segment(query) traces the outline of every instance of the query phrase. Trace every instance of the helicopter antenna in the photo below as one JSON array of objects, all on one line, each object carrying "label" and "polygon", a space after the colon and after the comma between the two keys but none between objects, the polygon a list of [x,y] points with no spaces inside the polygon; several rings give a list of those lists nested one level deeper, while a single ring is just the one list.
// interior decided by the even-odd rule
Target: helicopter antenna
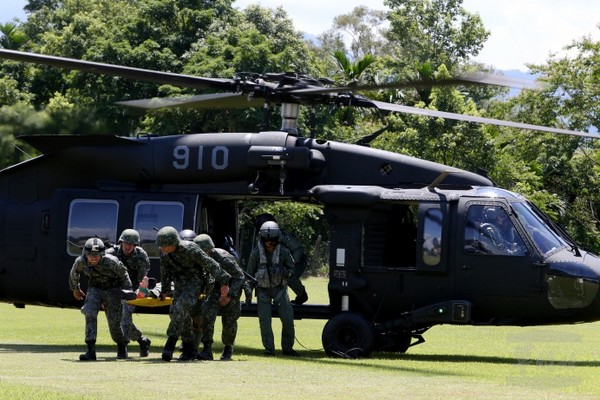
[{"label": "helicopter antenna", "polygon": [[377,131],[369,135],[363,137],[356,142],[357,145],[368,146],[370,142],[386,131],[389,127],[389,125],[388,125]]},{"label": "helicopter antenna", "polygon": [[30,159],[34,158],[32,156],[26,152],[20,147],[15,143],[13,142],[11,142],[12,145],[23,154],[29,158]]},{"label": "helicopter antenna", "polygon": [[462,171],[457,171],[445,170],[431,183],[427,186],[428,190],[433,191],[434,191],[436,187],[440,185],[442,181],[444,181],[448,175],[453,174],[460,174],[461,172]]}]

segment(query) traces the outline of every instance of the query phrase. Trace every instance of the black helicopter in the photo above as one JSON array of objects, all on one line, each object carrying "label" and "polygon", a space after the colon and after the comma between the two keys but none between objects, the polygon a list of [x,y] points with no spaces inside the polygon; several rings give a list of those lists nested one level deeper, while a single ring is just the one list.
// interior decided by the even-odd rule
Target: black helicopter
[{"label": "black helicopter", "polygon": [[[326,354],[347,357],[367,356],[373,351],[405,352],[410,346],[423,342],[423,332],[438,324],[534,325],[600,321],[600,258],[579,248],[551,219],[520,195],[496,187],[487,177],[428,161],[363,146],[299,136],[296,124],[300,106],[335,103],[569,134],[596,137],[586,133],[418,109],[371,100],[355,93],[360,88],[329,87],[329,82],[288,74],[270,74],[247,78],[204,78],[0,49],[1,58],[200,89],[216,89],[221,93],[197,95],[181,99],[135,101],[128,105],[147,107],[177,106],[238,107],[281,103],[282,129],[257,133],[191,134],[159,137],[75,136],[28,135],[20,138],[44,154],[0,171],[0,301],[22,306],[29,304],[65,307],[78,306],[66,284],[66,277],[82,243],[93,235],[112,242],[125,227],[139,230],[143,246],[152,257],[154,277],[158,275],[155,227],[168,225],[222,234],[238,231],[238,204],[247,200],[299,201],[321,204],[330,230],[328,305],[295,305],[295,317],[328,319],[321,336]],[[499,83],[486,76],[452,79],[445,83]]]}]

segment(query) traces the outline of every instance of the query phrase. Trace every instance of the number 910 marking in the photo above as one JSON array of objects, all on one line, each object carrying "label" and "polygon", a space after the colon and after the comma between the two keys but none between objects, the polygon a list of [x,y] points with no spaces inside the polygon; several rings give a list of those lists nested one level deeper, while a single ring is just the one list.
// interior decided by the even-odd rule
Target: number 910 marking
[{"label": "number 910 marking", "polygon": [[[197,158],[197,169],[202,170],[209,166],[216,170],[225,170],[228,166],[229,149],[225,146],[216,146],[211,150],[207,149],[203,146],[198,146],[196,155],[194,149],[187,146],[182,145],[180,146],[176,146],[173,150],[173,160],[172,165],[179,170],[189,169],[191,158]],[[209,165],[205,165],[205,156],[209,159],[206,161]]]}]

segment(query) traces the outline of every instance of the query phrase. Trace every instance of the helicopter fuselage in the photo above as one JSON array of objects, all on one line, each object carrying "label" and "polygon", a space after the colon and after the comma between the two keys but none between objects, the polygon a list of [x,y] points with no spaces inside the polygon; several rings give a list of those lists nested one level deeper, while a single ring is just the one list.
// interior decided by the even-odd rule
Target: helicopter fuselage
[{"label": "helicopter fuselage", "polygon": [[[0,300],[18,305],[31,304],[65,307],[80,306],[67,287],[68,273],[82,243],[92,235],[114,242],[123,229],[136,228],[152,261],[151,275],[159,277],[156,229],[166,225],[211,232],[217,238],[230,234],[239,240],[238,206],[248,200],[303,201],[322,206],[329,230],[329,305],[294,306],[297,318],[328,318],[322,337],[327,353],[335,355],[358,346],[364,356],[374,349],[405,351],[427,328],[439,324],[533,325],[597,321],[600,317],[600,260],[594,254],[578,249],[547,217],[521,196],[495,187],[483,176],[415,158],[361,146],[298,137],[283,131],[254,133],[200,134],[159,137],[29,137],[24,139],[45,154],[0,171]],[[357,336],[347,342],[336,338],[348,329]],[[509,225],[493,228],[499,213]]]}]

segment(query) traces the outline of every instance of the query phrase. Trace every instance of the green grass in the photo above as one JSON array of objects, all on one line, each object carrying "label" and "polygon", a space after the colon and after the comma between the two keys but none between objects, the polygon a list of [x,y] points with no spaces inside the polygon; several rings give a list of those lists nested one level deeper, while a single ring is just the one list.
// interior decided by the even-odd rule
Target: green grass
[{"label": "green grass", "polygon": [[[78,310],[27,306],[24,310],[0,303],[0,399],[110,399],[129,398],[152,399],[303,399],[307,398],[346,399],[457,399],[600,398],[598,373],[600,350],[599,324],[523,328],[452,326],[436,326],[425,334],[426,343],[410,348],[406,354],[374,353],[370,359],[346,360],[328,358],[323,352],[320,337],[325,321],[309,320],[296,321],[297,348],[302,358],[263,357],[257,318],[241,318],[233,362],[162,362],[160,354],[168,321],[167,315],[136,314],[135,322],[153,341],[150,357],[142,360],[137,355],[137,344],[130,346],[131,359],[116,361],[116,345],[111,342],[104,317],[99,318],[98,363],[78,362],[78,356],[86,349],[83,341],[84,319]],[[312,303],[326,303],[325,279],[312,278],[305,280]],[[219,329],[215,336],[217,356],[221,350]],[[279,321],[273,321],[277,339],[280,331]]]}]

